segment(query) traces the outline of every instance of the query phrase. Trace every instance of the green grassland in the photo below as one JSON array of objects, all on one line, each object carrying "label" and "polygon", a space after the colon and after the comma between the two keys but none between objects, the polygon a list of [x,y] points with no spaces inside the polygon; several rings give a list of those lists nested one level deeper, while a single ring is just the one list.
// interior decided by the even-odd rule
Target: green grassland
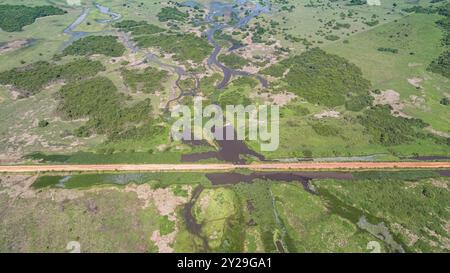
[{"label": "green grassland", "polygon": [[[441,16],[420,14],[412,14],[395,22],[389,23],[371,30],[351,37],[348,44],[338,43],[324,47],[326,50],[346,58],[360,67],[365,77],[371,81],[374,89],[387,90],[394,90],[399,93],[405,105],[404,112],[427,122],[435,129],[444,132],[448,132],[448,117],[450,109],[438,103],[448,89],[448,80],[440,75],[426,71],[427,66],[444,51],[439,41],[442,37],[442,31],[434,24]],[[380,47],[391,47],[399,49],[398,54],[386,53],[375,50]],[[418,89],[407,81],[413,78],[419,78],[424,80],[419,84],[423,87]],[[411,100],[411,95],[423,98],[424,102],[415,106]]]},{"label": "green grassland", "polygon": [[143,209],[140,201],[134,193],[126,193],[113,190],[102,190],[97,192],[85,193],[81,197],[57,202],[44,198],[21,199],[16,201],[11,205],[12,200],[5,194],[1,194],[1,203],[9,208],[3,215],[3,220],[0,226],[1,231],[0,252],[55,252],[59,253],[70,251],[65,247],[72,241],[80,242],[80,252],[158,252],[151,238],[152,232],[159,229],[158,213],[153,206]]},{"label": "green grassland", "polygon": [[[436,252],[449,251],[448,220],[449,179],[430,172],[356,172],[353,180],[340,180],[324,179],[311,182],[319,194],[312,194],[304,190],[301,183],[257,180],[252,183],[242,183],[226,186],[211,186],[203,173],[184,173],[98,174],[63,176],[42,176],[38,178],[6,176],[0,176],[0,201],[6,208],[1,228],[0,249],[7,252],[13,251],[64,252],[68,241],[80,241],[83,252],[105,251],[110,252],[124,251],[153,252],[159,250],[152,234],[157,230],[161,236],[175,236],[168,246],[177,252],[278,252],[277,240],[287,252],[370,252],[369,242],[379,242],[381,252],[403,251],[410,252]],[[137,187],[147,187],[150,192],[167,191],[165,202],[177,198],[182,200],[171,213],[160,214],[161,204],[157,199],[146,199],[144,208],[145,191],[136,196]],[[191,233],[187,227],[184,209],[197,184],[205,187],[192,205],[192,217],[201,226],[199,235]],[[13,198],[18,185],[23,196]],[[44,229],[48,236],[38,233],[37,229]],[[27,181],[35,181],[30,189]],[[110,240],[114,233],[118,240]],[[208,245],[204,248],[203,239]]]},{"label": "green grassland", "polygon": [[[275,76],[266,91],[249,77],[233,77],[231,83],[221,91],[213,87],[222,79],[221,71],[206,66],[204,61],[213,48],[199,32],[206,30],[207,26],[195,26],[194,19],[203,17],[203,11],[157,1],[125,2],[118,0],[97,2],[122,15],[118,22],[102,23],[97,19],[108,19],[91,2],[82,2],[82,6],[73,6],[61,1],[34,1],[31,6],[53,5],[68,12],[60,15],[42,17],[17,32],[0,32],[0,44],[21,40],[31,40],[26,45],[0,55],[2,79],[0,98],[2,153],[19,157],[30,152],[41,152],[48,157],[66,157],[57,163],[109,162],[179,162],[182,154],[197,151],[213,150],[213,147],[194,147],[171,141],[168,130],[172,121],[168,119],[163,108],[169,98],[181,93],[175,86],[176,72],[158,63],[143,60],[149,51],[156,54],[163,64],[183,66],[190,74],[179,83],[184,89],[192,89],[194,76],[200,79],[200,91],[208,101],[222,105],[233,104],[267,103],[255,94],[270,93],[274,95],[289,91],[297,97],[281,109],[280,149],[272,153],[261,152],[268,158],[356,156],[380,154],[386,161],[416,155],[448,155],[448,106],[441,102],[448,94],[448,78],[429,71],[429,65],[446,51],[441,41],[445,32],[435,21],[444,19],[442,15],[409,13],[403,10],[417,5],[429,6],[429,2],[399,3],[390,0],[382,1],[380,6],[352,5],[347,0],[275,1],[273,10],[252,20],[248,26],[233,32],[222,31],[214,36],[218,43],[227,47],[250,42],[267,46],[276,45],[273,50],[278,60],[270,66],[264,58],[264,50],[256,49],[261,58],[250,58],[223,50],[217,58],[227,66],[240,69],[245,66],[267,66],[260,74]],[[389,110],[369,109],[376,96],[387,90],[393,90],[399,94],[402,114],[422,121],[409,122],[402,118],[389,115]],[[84,62],[100,63],[104,68],[84,76],[70,72],[77,81],[74,85],[60,68],[76,59],[72,54],[82,57]],[[73,31],[89,31],[87,36],[68,46],[69,35],[62,33],[85,9],[89,9],[87,19]],[[18,89],[27,89],[34,96],[24,99],[14,98]],[[127,37],[141,48],[133,53],[123,40]],[[108,90],[101,92],[94,87],[99,79],[108,83]],[[322,112],[339,111],[338,117],[319,117]],[[29,4],[25,1],[1,1],[0,4]],[[248,142],[250,148],[259,151],[260,142]],[[38,70],[27,75],[27,66],[38,66]],[[89,86],[79,78],[91,78],[95,75]],[[71,118],[66,109],[79,113]],[[180,102],[190,103],[189,97]],[[72,109],[84,104],[91,106]],[[20,117],[19,125],[13,117]],[[207,5],[210,1],[199,1]]]},{"label": "green grassland", "polygon": [[390,228],[404,244],[408,251],[418,252],[416,251],[430,252],[448,250],[449,245],[448,230],[448,201],[449,195],[448,186],[449,180],[441,178],[434,178],[417,181],[402,181],[399,179],[388,179],[362,180],[352,183],[347,183],[340,181],[320,181],[315,184],[319,186],[319,191],[323,189],[330,192],[340,200],[348,204],[356,207],[370,214],[384,218]]}]

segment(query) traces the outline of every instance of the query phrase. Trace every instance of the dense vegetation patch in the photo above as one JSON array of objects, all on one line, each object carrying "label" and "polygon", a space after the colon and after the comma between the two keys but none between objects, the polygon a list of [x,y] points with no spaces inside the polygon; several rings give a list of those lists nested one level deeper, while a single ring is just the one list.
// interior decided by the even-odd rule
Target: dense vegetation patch
[{"label": "dense vegetation patch", "polygon": [[178,21],[184,21],[190,16],[186,13],[181,11],[174,7],[165,7],[161,9],[161,10],[157,15],[159,21],[164,22],[171,20]]},{"label": "dense vegetation patch", "polygon": [[101,54],[112,57],[117,57],[122,56],[125,51],[125,47],[117,41],[117,37],[113,36],[89,36],[76,41],[73,43],[63,51],[63,54],[68,55],[76,55],[87,56],[95,54]]},{"label": "dense vegetation patch", "polygon": [[440,55],[437,59],[433,60],[427,69],[433,72],[434,73],[440,74],[445,77],[450,78],[450,50],[448,50]]},{"label": "dense vegetation patch", "polygon": [[51,6],[44,6],[30,7],[22,5],[0,5],[0,28],[7,32],[11,32],[22,31],[23,27],[34,23],[37,18],[44,17],[52,15],[61,15],[67,13],[67,12],[59,8]]},{"label": "dense vegetation patch", "polygon": [[125,20],[115,24],[114,27],[115,27],[127,32],[131,32],[133,36],[146,35],[150,35],[163,32],[166,30],[162,28],[152,24],[150,24],[144,21]]},{"label": "dense vegetation patch", "polygon": [[174,57],[177,60],[184,61],[191,60],[197,63],[201,62],[208,56],[209,56],[213,48],[204,38],[200,38],[192,34],[159,34],[161,35],[145,36],[141,36],[134,38],[140,47],[158,47],[163,51],[171,54],[175,54]]},{"label": "dense vegetation patch", "polygon": [[380,177],[372,179],[363,179],[351,182],[347,181],[327,180],[315,182],[320,191],[324,189],[344,203],[373,215],[380,216],[395,236],[397,241],[403,245],[408,252],[441,252],[448,248],[449,235],[445,223],[449,221],[448,201],[450,197],[448,188],[450,181],[444,178],[422,179],[417,182],[409,182],[408,174],[404,172],[396,178]]},{"label": "dense vegetation patch", "polygon": [[112,81],[104,77],[98,77],[66,85],[61,89],[59,93],[61,101],[58,107],[59,112],[66,118],[71,119],[89,118],[87,124],[78,129],[76,134],[81,137],[85,137],[95,133],[102,134],[106,134],[112,139],[121,138],[130,134],[138,127],[143,129],[148,124],[152,109],[150,100],[145,100],[127,108],[123,106],[125,98],[123,94],[119,93]]},{"label": "dense vegetation patch", "polygon": [[300,55],[289,58],[264,70],[263,73],[277,77],[282,77],[287,72],[282,79],[282,83],[288,91],[303,97],[312,103],[331,107],[345,104],[347,96],[363,96],[367,95],[370,88],[370,82],[363,78],[361,70],[356,66],[345,59],[335,55],[329,54],[318,48],[315,48]]},{"label": "dense vegetation patch", "polygon": [[381,52],[387,52],[394,53],[394,54],[398,53],[398,49],[390,48],[383,47],[379,47],[377,50]]},{"label": "dense vegetation patch", "polygon": [[313,129],[318,135],[327,137],[339,135],[341,129],[333,125],[322,122],[315,122],[310,124],[311,125]]},{"label": "dense vegetation patch", "polygon": [[230,68],[237,69],[241,69],[248,64],[248,61],[245,59],[235,54],[231,53],[232,54],[223,55],[223,54],[219,56],[218,60],[225,65]]},{"label": "dense vegetation patch", "polygon": [[251,102],[250,100],[242,88],[239,88],[235,89],[226,89],[219,95],[218,102],[224,110],[227,105],[243,105],[245,106],[250,104]]},{"label": "dense vegetation patch", "polygon": [[124,83],[134,92],[154,93],[156,91],[162,91],[163,87],[162,82],[168,78],[168,74],[166,71],[155,69],[157,68],[149,67],[142,71],[138,70],[130,70],[124,69],[121,71],[124,81]]},{"label": "dense vegetation patch", "polygon": [[359,117],[360,122],[365,128],[366,133],[372,136],[372,142],[384,145],[396,145],[410,142],[418,138],[424,137],[424,135],[419,131],[427,125],[424,122],[418,119],[410,119],[402,117],[396,117],[392,116],[390,106],[385,105],[383,106],[375,106],[365,112],[364,115]]},{"label": "dense vegetation patch", "polygon": [[32,95],[37,93],[44,87],[54,81],[63,80],[67,82],[71,82],[96,75],[100,71],[102,71],[106,68],[98,61],[93,61],[86,59],[79,59],[65,64],[59,65],[41,61],[21,68],[17,68],[0,73],[0,84],[11,85],[19,91],[24,96]]}]

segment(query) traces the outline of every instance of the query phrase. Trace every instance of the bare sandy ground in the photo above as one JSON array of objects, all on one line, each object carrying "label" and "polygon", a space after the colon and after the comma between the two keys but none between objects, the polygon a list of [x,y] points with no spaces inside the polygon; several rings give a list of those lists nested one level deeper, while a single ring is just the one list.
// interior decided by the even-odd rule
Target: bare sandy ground
[{"label": "bare sandy ground", "polygon": [[48,172],[165,172],[202,171],[230,171],[240,169],[248,169],[256,171],[271,170],[287,171],[292,170],[325,170],[348,169],[390,169],[394,168],[405,169],[413,168],[422,169],[450,168],[450,162],[335,162],[322,162],[318,163],[314,162],[306,163],[257,163],[246,165],[222,164],[142,164],[138,165],[126,164],[94,165],[27,165],[5,166],[0,166],[0,172],[9,173],[25,173]]}]

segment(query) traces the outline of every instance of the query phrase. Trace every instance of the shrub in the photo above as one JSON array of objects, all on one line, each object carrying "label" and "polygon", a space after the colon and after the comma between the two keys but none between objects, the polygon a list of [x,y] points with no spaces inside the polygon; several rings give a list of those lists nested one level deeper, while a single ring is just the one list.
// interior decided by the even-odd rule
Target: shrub
[{"label": "shrub", "polygon": [[38,93],[43,87],[56,80],[63,80],[70,82],[94,76],[100,71],[106,70],[105,68],[99,61],[91,61],[87,59],[79,59],[62,65],[50,64],[51,63],[41,61],[21,68],[17,68],[0,73],[0,84],[11,85],[20,91],[21,91],[22,95],[27,96]]},{"label": "shrub", "polygon": [[59,8],[51,6],[42,6],[30,7],[23,5],[0,5],[0,28],[7,32],[13,32],[22,31],[22,27],[33,24],[37,18],[44,17],[52,15],[61,15],[67,13],[67,12]]},{"label": "shrub", "polygon": [[391,110],[390,106],[385,105],[383,106],[375,106],[365,112],[364,115],[359,117],[359,121],[365,128],[365,132],[372,137],[373,142],[388,146],[391,145],[397,145],[410,142],[418,138],[424,137],[418,130],[423,128],[427,125],[422,121],[418,119],[410,119],[402,117],[395,117],[391,115]]},{"label": "shrub", "polygon": [[248,61],[245,59],[235,54],[231,53],[231,54],[224,55],[220,55],[218,59],[221,62],[228,67],[235,69],[241,69],[246,65],[248,64]]},{"label": "shrub", "polygon": [[349,93],[355,96],[367,94],[370,87],[370,82],[363,78],[361,70],[355,65],[350,63],[344,58],[331,54],[329,54],[318,48],[314,48],[298,56],[294,56],[266,69],[264,73],[280,76],[290,69],[282,81],[285,85],[287,90],[298,95],[303,97],[312,103],[333,107],[344,104]]},{"label": "shrub", "polygon": [[38,124],[39,129],[40,128],[44,128],[48,126],[49,124],[50,123],[46,120],[40,120]]},{"label": "shrub", "polygon": [[76,55],[87,56],[95,54],[101,54],[112,57],[118,57],[122,56],[125,51],[125,47],[117,41],[117,37],[113,36],[89,36],[76,41],[73,43],[63,51],[63,55]]}]

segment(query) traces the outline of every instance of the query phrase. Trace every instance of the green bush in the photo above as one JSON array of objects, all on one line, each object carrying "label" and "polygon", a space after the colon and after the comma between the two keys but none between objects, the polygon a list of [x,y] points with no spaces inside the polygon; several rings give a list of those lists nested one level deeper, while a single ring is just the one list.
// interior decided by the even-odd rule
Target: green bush
[{"label": "green bush", "polygon": [[450,78],[450,50],[448,50],[440,55],[436,60],[433,60],[426,70],[428,70],[434,73],[440,74],[445,77]]},{"label": "green bush", "polygon": [[445,105],[445,106],[450,105],[450,101],[449,98],[445,97],[446,98],[442,98],[440,101],[440,104]]},{"label": "green bush", "polygon": [[166,71],[155,69],[157,68],[149,67],[143,71],[122,69],[121,73],[124,80],[125,85],[127,85],[133,92],[137,91],[147,93],[153,93],[156,91],[161,91],[164,89],[162,82],[168,79],[168,74]]},{"label": "green bush", "polygon": [[373,97],[369,94],[364,94],[366,95],[353,96],[349,97],[351,98],[347,100],[345,104],[346,109],[352,111],[357,112],[362,110],[368,106],[372,105],[373,99]]},{"label": "green bush", "polygon": [[152,24],[148,24],[147,22],[143,21],[139,21],[139,22],[132,20],[125,20],[114,24],[114,27],[119,28],[127,32],[131,31],[133,36],[145,35],[149,35],[163,32],[166,30],[164,29]]},{"label": "green bush", "polygon": [[52,64],[41,61],[21,68],[17,68],[0,73],[0,84],[7,85],[11,85],[20,91],[25,96],[36,94],[44,87],[53,81],[59,80],[63,80],[67,82],[71,82],[94,76],[100,71],[105,70],[105,67],[99,62],[86,59],[79,59],[62,65]]},{"label": "green bush", "polygon": [[285,85],[287,90],[304,98],[313,103],[332,107],[342,105],[345,103],[347,95],[357,96],[367,94],[370,88],[370,82],[364,78],[360,69],[356,66],[345,59],[335,55],[329,54],[318,48],[314,48],[298,56],[294,56],[266,69],[263,73],[272,75],[281,76],[289,69],[289,71],[282,80]]},{"label": "green bush", "polygon": [[397,145],[413,141],[418,138],[425,137],[419,131],[427,125],[424,122],[418,119],[411,119],[400,117],[395,117],[391,115],[391,110],[390,106],[385,105],[383,106],[375,106],[365,112],[364,115],[359,117],[359,121],[365,128],[366,133],[372,136],[373,142],[388,146],[391,145]]},{"label": "green bush", "polygon": [[117,41],[117,37],[113,36],[89,36],[76,41],[73,43],[63,51],[63,55],[76,55],[87,56],[95,54],[101,54],[112,57],[118,57],[122,56],[125,51],[125,47]]},{"label": "green bush", "polygon": [[250,99],[246,96],[241,88],[237,88],[239,89],[231,89],[225,90],[220,94],[218,99],[219,103],[224,110],[227,105],[241,105],[245,106],[250,104],[251,103]]},{"label": "green bush", "polygon": [[39,129],[40,128],[44,128],[48,126],[49,124],[50,123],[46,120],[40,120],[38,124]]},{"label": "green bush", "polygon": [[231,53],[232,54],[223,55],[223,54],[219,56],[218,60],[226,66],[233,69],[241,69],[248,64],[248,61],[245,59],[235,54]]},{"label": "green bush", "polygon": [[398,49],[391,48],[387,48],[381,47],[377,49],[378,51],[383,52],[387,52],[394,53],[394,54],[398,53]]},{"label": "green bush", "polygon": [[54,15],[61,15],[67,13],[67,12],[59,8],[51,6],[42,6],[30,7],[22,5],[0,5],[0,28],[7,32],[13,32],[22,31],[22,27],[33,24],[37,18],[49,16]]},{"label": "green bush", "polygon": [[147,36],[141,36],[134,38],[140,47],[157,47],[166,53],[175,54],[174,58],[177,60],[184,61],[191,60],[197,63],[201,62],[210,55],[213,48],[206,39],[198,37],[192,34],[178,34],[163,34]]},{"label": "green bush", "polygon": [[138,129],[147,129],[151,122],[150,115],[152,111],[151,101],[147,99],[133,106],[126,108],[123,106],[124,96],[119,92],[111,80],[104,77],[98,77],[70,84],[61,88],[59,93],[61,101],[58,107],[58,111],[66,118],[70,119],[89,118],[88,122],[77,130],[76,134],[81,137],[89,136],[93,133],[106,134],[112,139],[127,138],[133,131],[133,136],[135,135],[134,130]]},{"label": "green bush", "polygon": [[326,137],[335,136],[339,135],[340,134],[340,130],[338,127],[324,123],[320,122],[316,122],[310,124],[313,129],[318,135]]},{"label": "green bush", "polygon": [[165,7],[161,9],[161,10],[157,15],[159,21],[164,22],[171,20],[178,21],[184,21],[188,18],[188,14],[180,11],[177,8],[173,7]]}]

